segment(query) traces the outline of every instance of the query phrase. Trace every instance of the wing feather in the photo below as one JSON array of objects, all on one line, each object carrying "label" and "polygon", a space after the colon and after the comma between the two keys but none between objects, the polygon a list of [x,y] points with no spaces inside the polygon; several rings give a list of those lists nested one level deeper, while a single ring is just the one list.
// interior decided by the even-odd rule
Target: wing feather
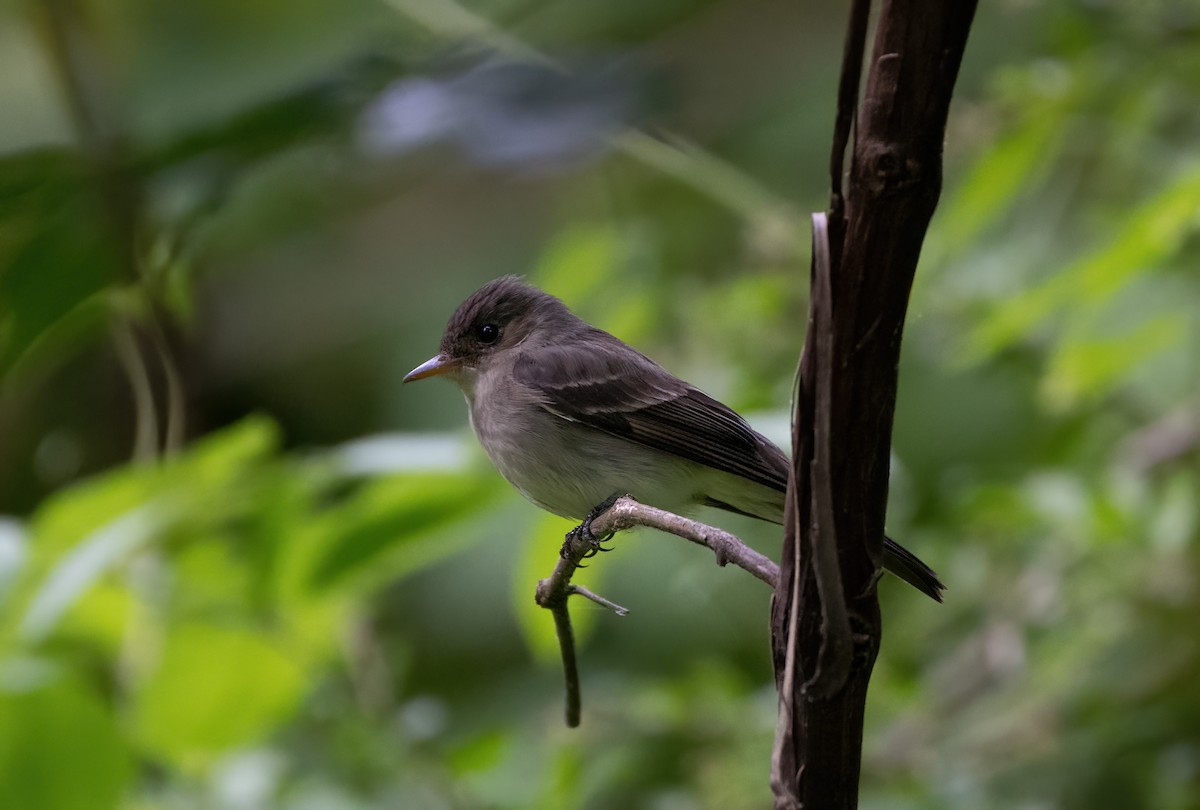
[{"label": "wing feather", "polygon": [[518,381],[542,394],[544,408],[560,417],[738,476],[779,491],[785,490],[789,465],[785,455],[728,407],[681,380],[607,333],[595,330],[588,335],[586,351],[577,342],[568,347],[542,347],[519,358],[513,369]]}]

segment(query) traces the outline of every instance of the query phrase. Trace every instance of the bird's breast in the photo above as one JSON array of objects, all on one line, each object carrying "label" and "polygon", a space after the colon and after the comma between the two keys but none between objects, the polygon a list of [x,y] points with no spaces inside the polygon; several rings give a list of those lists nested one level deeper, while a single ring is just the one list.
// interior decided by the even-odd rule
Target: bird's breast
[{"label": "bird's breast", "polygon": [[473,428],[483,448],[500,473],[527,498],[549,512],[580,520],[612,493],[627,493],[644,502],[677,512],[697,499],[697,464],[559,417],[542,407],[540,401],[525,388],[498,389],[479,384],[467,395]]}]

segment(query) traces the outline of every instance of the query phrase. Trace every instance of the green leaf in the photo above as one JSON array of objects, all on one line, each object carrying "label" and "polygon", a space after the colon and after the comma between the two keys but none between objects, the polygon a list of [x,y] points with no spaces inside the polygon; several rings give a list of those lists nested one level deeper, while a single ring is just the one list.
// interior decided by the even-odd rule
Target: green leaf
[{"label": "green leaf", "polygon": [[[12,363],[6,368],[0,368],[3,386],[15,391],[35,383],[41,373],[54,368],[83,346],[94,346],[102,338],[111,316],[111,308],[106,296],[99,293],[84,299],[42,328],[12,359]],[[0,353],[5,345],[4,318],[0,315]]]},{"label": "green leaf", "polygon": [[[133,552],[177,527],[196,534],[209,523],[227,521],[246,507],[256,491],[241,482],[247,471],[277,446],[277,428],[266,418],[251,417],[202,441],[184,455],[162,467],[127,467],[88,481],[55,496],[40,508],[31,523],[31,560],[16,591],[26,606],[20,620],[20,635],[27,641],[39,641],[52,631],[67,612],[78,607],[99,579],[126,561]],[[110,598],[104,603],[110,607],[116,603]]]},{"label": "green leaf", "polygon": [[1072,407],[1081,400],[1104,393],[1119,383],[1149,358],[1163,350],[1177,344],[1186,336],[1188,327],[1185,317],[1178,315],[1154,318],[1125,334],[1088,339],[1063,340],[1051,357],[1042,385],[1042,394],[1051,407],[1061,409]]},{"label": "green leaf", "polygon": [[450,761],[451,767],[458,776],[487,771],[494,769],[502,762],[513,744],[512,736],[500,730],[493,730],[482,734],[462,745],[451,754]]},{"label": "green leaf", "polygon": [[940,263],[944,255],[957,253],[973,244],[982,232],[1008,212],[1022,194],[1034,187],[1057,158],[1064,131],[1061,111],[1042,105],[1035,114],[1029,115],[1024,124],[998,141],[977,161],[940,210],[934,222],[932,251],[939,255],[926,257],[926,263]]},{"label": "green leaf", "polygon": [[19,579],[28,555],[28,541],[25,528],[21,523],[10,518],[0,517],[0,609],[2,609],[15,582]]},{"label": "green leaf", "polygon": [[31,523],[31,533],[36,556],[42,560],[56,560],[94,532],[169,490],[175,492],[185,504],[191,503],[200,511],[211,513],[224,505],[211,500],[220,490],[229,488],[234,479],[278,446],[278,430],[268,418],[253,416],[207,437],[161,468],[142,466],[127,466],[87,480],[53,496],[38,509]]},{"label": "green leaf", "polygon": [[61,559],[35,593],[21,623],[21,633],[28,640],[39,640],[51,631],[60,618],[101,576],[160,531],[167,521],[164,511],[147,506],[132,511],[96,530]]},{"label": "green leaf", "polygon": [[[0,380],[49,328],[121,276],[121,268],[104,211],[100,210],[84,176],[64,158],[53,154],[34,152],[7,158],[0,163],[0,177],[11,171],[15,178],[0,184]],[[39,184],[39,169],[48,172]]]},{"label": "green leaf", "polygon": [[[212,509],[214,505],[208,498],[230,488],[239,477],[278,450],[280,440],[279,429],[271,419],[262,415],[252,415],[217,433],[208,436],[188,449],[185,454],[175,459],[163,468],[164,479],[188,498],[206,510]],[[227,491],[225,495],[237,495]]]},{"label": "green leaf", "polygon": [[1175,181],[1137,208],[1111,242],[1103,248],[1083,258],[1043,283],[998,306],[971,335],[965,354],[969,361],[978,362],[1018,342],[1067,307],[1102,306],[1137,274],[1158,268],[1177,253],[1186,239],[1200,224],[1200,166],[1196,163],[1180,173]]},{"label": "green leaf", "polygon": [[58,679],[50,684],[28,692],[0,692],[0,793],[5,808],[37,810],[103,810],[116,807],[132,775],[130,754],[118,731],[111,710],[84,687],[65,679]]},{"label": "green leaf", "polygon": [[290,714],[306,687],[303,672],[265,636],[246,629],[195,623],[175,627],[169,634],[160,666],[135,695],[131,721],[134,738],[151,754],[171,759],[182,765],[203,764],[212,756],[235,746],[250,744],[265,737]]},{"label": "green leaf", "polygon": [[30,527],[33,553],[38,561],[56,561],[99,528],[110,523],[147,502],[154,492],[154,471],[148,468],[128,466],[107,474],[89,479],[56,494],[42,504],[34,515]]},{"label": "green leaf", "polygon": [[456,549],[458,545],[435,537],[436,531],[478,514],[500,491],[493,476],[478,477],[455,474],[426,474],[390,476],[370,482],[342,504],[322,514],[298,545],[311,549],[311,566],[307,575],[307,587],[319,591],[367,577],[395,577],[440,558]]},{"label": "green leaf", "polygon": [[9,612],[0,615],[5,636],[9,641],[18,634],[26,640],[37,640],[52,631],[65,612],[75,607],[94,583],[148,537],[150,518],[156,523],[162,515],[147,510],[133,515],[150,500],[153,490],[153,470],[129,467],[91,479],[53,496],[36,511],[27,528],[26,560],[19,577],[12,583],[8,598]]}]

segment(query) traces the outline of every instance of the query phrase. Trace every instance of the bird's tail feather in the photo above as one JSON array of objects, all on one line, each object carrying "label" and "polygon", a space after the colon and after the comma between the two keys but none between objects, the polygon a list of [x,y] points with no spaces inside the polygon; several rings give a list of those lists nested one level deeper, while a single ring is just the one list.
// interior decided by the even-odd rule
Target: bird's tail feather
[{"label": "bird's tail feather", "polygon": [[[916,556],[890,538],[885,535],[883,566],[890,572],[936,601],[942,602],[942,592],[945,588],[934,571]],[[705,505],[781,524],[783,515],[782,504],[765,514],[745,510],[708,496],[703,501]]]},{"label": "bird's tail feather", "polygon": [[884,556],[883,565],[889,571],[938,602],[942,602],[942,591],[946,588],[935,572],[913,554],[885,535],[884,542]]}]

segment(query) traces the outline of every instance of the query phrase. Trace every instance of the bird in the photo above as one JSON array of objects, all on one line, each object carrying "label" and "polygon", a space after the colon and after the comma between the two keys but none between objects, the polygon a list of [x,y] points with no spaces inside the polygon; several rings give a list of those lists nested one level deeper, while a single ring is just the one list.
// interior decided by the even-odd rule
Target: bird
[{"label": "bird", "polygon": [[[584,521],[615,494],[629,494],[636,500],[677,514],[702,504],[782,525],[790,463],[788,456],[729,407],[687,383],[618,338],[581,320],[558,298],[510,274],[488,282],[462,302],[449,319],[437,354],[404,376],[405,383],[443,375],[458,384],[467,399],[470,425],[494,466],[525,498],[551,514]],[[885,535],[883,567],[940,603],[944,587],[935,573],[916,556]]]}]

